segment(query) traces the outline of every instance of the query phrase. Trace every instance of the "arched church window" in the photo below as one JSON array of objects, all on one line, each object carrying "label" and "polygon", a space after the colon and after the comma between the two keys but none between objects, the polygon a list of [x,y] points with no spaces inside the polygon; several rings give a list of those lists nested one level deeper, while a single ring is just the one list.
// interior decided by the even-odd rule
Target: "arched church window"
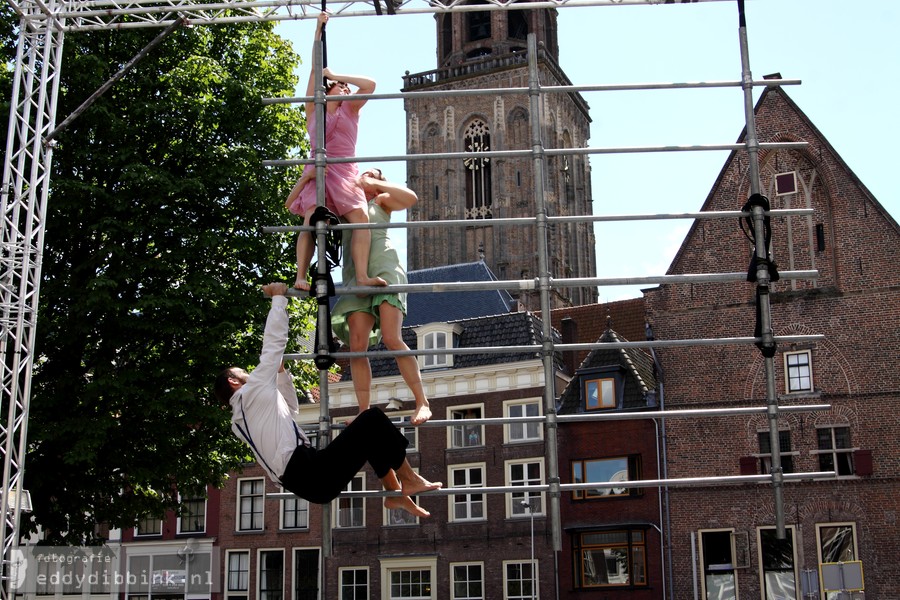
[{"label": "arched church window", "polygon": [[[466,219],[487,219],[492,217],[491,206],[492,202],[491,189],[491,166],[489,157],[471,157],[465,159]],[[479,119],[475,119],[468,126],[464,134],[465,152],[485,152],[490,150],[490,130],[486,123]]]}]

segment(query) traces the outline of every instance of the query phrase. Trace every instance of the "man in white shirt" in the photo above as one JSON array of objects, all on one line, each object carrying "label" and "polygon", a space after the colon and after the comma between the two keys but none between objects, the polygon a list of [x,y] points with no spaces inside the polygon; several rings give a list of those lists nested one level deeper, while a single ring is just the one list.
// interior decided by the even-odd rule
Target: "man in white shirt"
[{"label": "man in white shirt", "polygon": [[385,506],[390,509],[403,509],[418,517],[428,517],[430,513],[413,502],[410,496],[442,487],[440,482],[429,482],[413,470],[406,458],[407,440],[381,410],[373,407],[359,414],[326,448],[318,450],[310,446],[309,440],[296,424],[294,417],[298,412],[298,397],[290,374],[284,370],[282,359],[288,339],[287,284],[273,283],[262,286],[262,291],[273,299],[267,319],[259,365],[250,373],[238,367],[226,368],[216,379],[214,391],[221,403],[229,402],[232,409],[232,428],[236,435],[250,445],[258,461],[272,480],[287,490],[313,503],[324,504],[336,498],[368,461],[386,489],[400,491],[402,495],[385,497]]}]

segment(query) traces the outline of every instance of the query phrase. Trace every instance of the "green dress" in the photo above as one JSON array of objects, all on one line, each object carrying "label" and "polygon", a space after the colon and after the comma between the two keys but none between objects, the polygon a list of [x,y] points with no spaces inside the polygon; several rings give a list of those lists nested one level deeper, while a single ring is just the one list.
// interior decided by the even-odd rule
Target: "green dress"
[{"label": "green dress", "polygon": [[[350,294],[341,295],[332,310],[332,329],[334,334],[346,344],[349,344],[349,329],[347,318],[351,312],[363,311],[374,315],[375,321],[369,340],[370,347],[377,344],[381,338],[379,307],[385,301],[396,307],[405,315],[407,310],[407,293],[383,293],[362,297]],[[400,259],[387,234],[387,229],[371,229],[371,240],[368,267],[369,277],[381,277],[390,285],[407,285],[407,275],[400,263]],[[350,253],[350,241],[353,230],[344,230],[342,239],[343,256],[342,281],[345,286],[356,286],[356,273]],[[385,224],[390,222],[390,215],[372,200],[368,205],[369,222],[375,224]]]}]

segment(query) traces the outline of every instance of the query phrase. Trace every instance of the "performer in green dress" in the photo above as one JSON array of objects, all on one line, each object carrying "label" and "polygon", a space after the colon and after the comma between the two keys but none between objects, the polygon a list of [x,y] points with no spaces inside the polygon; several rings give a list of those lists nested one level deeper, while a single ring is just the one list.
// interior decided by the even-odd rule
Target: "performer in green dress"
[{"label": "performer in green dress", "polygon": [[[389,287],[386,292],[368,296],[341,295],[332,311],[332,330],[354,352],[363,352],[382,338],[386,349],[396,351],[409,350],[402,337],[403,318],[406,313],[406,293],[391,293]],[[418,201],[417,195],[407,187],[386,181],[379,169],[368,169],[358,180],[368,200],[369,223],[389,223],[392,211],[408,209]],[[407,277],[396,250],[392,245],[385,229],[372,229],[368,266],[368,277],[380,277],[390,285],[407,284]],[[416,358],[408,355],[395,357],[400,373],[415,398],[416,408],[411,420],[413,426],[423,423],[431,417],[431,410],[423,386]],[[370,407],[371,382],[371,367],[367,357],[350,359],[351,375],[361,413]],[[353,262],[345,260],[342,272],[342,282],[348,286],[358,286]],[[344,231],[343,242],[345,257],[352,236],[350,231]]]}]

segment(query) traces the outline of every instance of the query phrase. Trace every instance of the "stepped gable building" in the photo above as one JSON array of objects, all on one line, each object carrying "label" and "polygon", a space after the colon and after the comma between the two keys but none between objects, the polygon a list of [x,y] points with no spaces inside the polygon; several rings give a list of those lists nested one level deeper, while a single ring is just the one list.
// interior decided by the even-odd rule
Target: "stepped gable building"
[{"label": "stepped gable building", "polygon": [[[759,141],[807,141],[806,149],[764,151],[760,156],[761,190],[775,208],[812,207],[813,215],[772,217],[771,255],[781,271],[817,269],[818,280],[780,280],[770,285],[774,335],[823,334],[824,340],[779,345],[774,360],[779,405],[829,404],[829,411],[781,413],[778,440],[784,472],[837,471],[837,480],[789,482],[784,485],[786,540],[775,536],[774,496],[770,485],[671,489],[671,548],[667,550],[672,565],[674,598],[690,597],[698,584],[701,597],[754,598],[807,597],[810,580],[824,590],[824,572],[843,562],[847,582],[862,568],[866,598],[900,598],[897,523],[900,474],[900,306],[900,228],[782,88],[764,90],[755,108]],[[754,345],[667,347],[657,350],[666,378],[665,405],[667,409],[766,405],[764,358]],[[765,414],[751,417],[714,417],[666,420],[670,478],[769,473],[773,443]],[[754,335],[754,282],[667,284],[645,292],[648,316],[658,339],[713,338]],[[736,222],[699,220],[694,223],[670,267],[669,274],[747,270],[752,247]],[[703,210],[736,210],[750,195],[746,153],[737,151],[729,157],[704,204]]]},{"label": "stepped gable building", "polygon": [[[468,220],[471,225],[412,229],[408,233],[408,258],[410,271],[482,259],[501,281],[538,278],[538,232],[534,226],[491,225],[492,218],[535,217],[537,210],[532,157],[518,158],[481,158],[412,160],[407,163],[407,183],[418,192],[419,202],[407,212],[409,221]],[[408,154],[423,154],[532,149],[532,118],[538,120],[544,148],[585,148],[590,135],[589,107],[579,93],[544,94],[541,115],[532,115],[528,94],[514,94],[410,97],[405,100]],[[558,64],[556,9],[436,13],[438,69],[404,76],[404,92],[528,87],[527,35],[533,32],[538,43],[538,67],[541,85],[572,85]],[[543,198],[549,216],[591,215],[592,209],[589,160],[584,154],[547,157]],[[549,273],[554,279],[596,276],[595,242],[592,223],[553,224],[548,231]],[[553,289],[551,308],[597,302],[597,289],[589,287]],[[531,311],[541,308],[537,292],[522,290],[514,294],[519,302]]]}]

